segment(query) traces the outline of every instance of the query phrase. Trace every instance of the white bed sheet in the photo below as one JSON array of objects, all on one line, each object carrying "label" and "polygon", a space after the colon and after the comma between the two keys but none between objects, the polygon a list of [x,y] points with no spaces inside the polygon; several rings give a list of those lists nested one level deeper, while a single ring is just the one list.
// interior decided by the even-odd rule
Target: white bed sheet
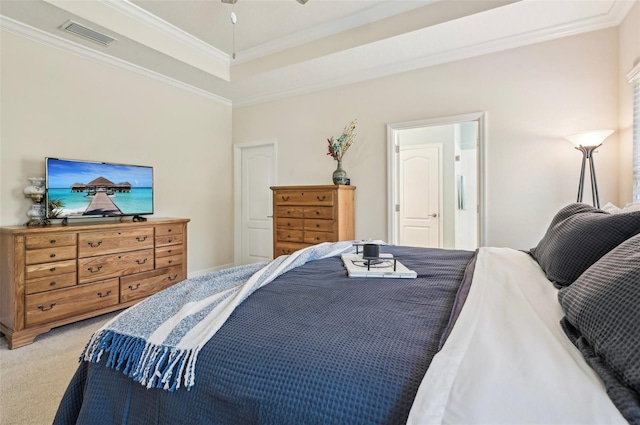
[{"label": "white bed sheet", "polygon": [[557,300],[557,290],[545,277],[538,264],[525,253],[507,248],[481,248],[478,255],[473,284],[457,322],[442,350],[435,356],[420,386],[407,423],[416,425],[431,424],[608,424],[627,423],[608,397],[601,380],[585,361],[581,354],[565,335],[558,323],[564,314]]}]

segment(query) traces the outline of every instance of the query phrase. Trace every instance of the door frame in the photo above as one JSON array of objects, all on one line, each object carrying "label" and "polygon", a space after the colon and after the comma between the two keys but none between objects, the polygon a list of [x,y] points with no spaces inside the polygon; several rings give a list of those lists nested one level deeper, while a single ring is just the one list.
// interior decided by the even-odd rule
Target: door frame
[{"label": "door frame", "polygon": [[242,234],[242,155],[245,149],[266,146],[271,146],[273,150],[272,173],[274,181],[270,185],[277,185],[277,166],[278,160],[277,143],[277,139],[267,139],[250,142],[233,144],[233,172],[234,180],[233,184],[234,190],[234,264],[238,266],[241,262]]},{"label": "door frame", "polygon": [[402,130],[444,125],[457,124],[473,121],[478,123],[477,172],[477,187],[478,203],[477,207],[478,217],[478,246],[486,246],[486,174],[485,170],[486,130],[486,112],[474,112],[472,113],[425,119],[413,121],[387,124],[387,147],[388,151],[387,160],[387,240],[392,243],[397,240],[398,215],[395,210],[398,199],[398,161],[399,155],[397,150],[399,133]]}]

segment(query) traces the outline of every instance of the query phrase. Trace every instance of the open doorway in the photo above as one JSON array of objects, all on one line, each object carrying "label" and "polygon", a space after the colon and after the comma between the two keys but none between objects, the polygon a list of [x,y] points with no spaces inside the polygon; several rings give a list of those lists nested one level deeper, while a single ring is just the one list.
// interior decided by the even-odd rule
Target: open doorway
[{"label": "open doorway", "polygon": [[473,113],[469,114],[392,124],[388,124],[388,205],[388,239],[391,243],[403,245],[463,249],[474,249],[484,244],[483,206],[484,186],[484,155],[485,113]]}]

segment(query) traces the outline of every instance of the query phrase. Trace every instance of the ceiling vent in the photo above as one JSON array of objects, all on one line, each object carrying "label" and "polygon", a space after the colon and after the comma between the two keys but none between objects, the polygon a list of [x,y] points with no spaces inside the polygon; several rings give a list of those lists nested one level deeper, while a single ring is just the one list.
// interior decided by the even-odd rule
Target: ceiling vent
[{"label": "ceiling vent", "polygon": [[80,24],[72,21],[68,21],[60,27],[63,30],[105,46],[109,45],[116,40],[116,39],[96,31]]}]

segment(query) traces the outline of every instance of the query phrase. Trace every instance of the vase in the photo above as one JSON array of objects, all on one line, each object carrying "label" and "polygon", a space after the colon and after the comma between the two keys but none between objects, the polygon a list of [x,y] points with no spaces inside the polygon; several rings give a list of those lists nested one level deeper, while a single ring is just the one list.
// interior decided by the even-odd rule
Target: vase
[{"label": "vase", "polygon": [[337,169],[333,172],[332,176],[334,184],[339,185],[345,185],[347,182],[347,173],[342,167],[342,161],[338,159]]}]

